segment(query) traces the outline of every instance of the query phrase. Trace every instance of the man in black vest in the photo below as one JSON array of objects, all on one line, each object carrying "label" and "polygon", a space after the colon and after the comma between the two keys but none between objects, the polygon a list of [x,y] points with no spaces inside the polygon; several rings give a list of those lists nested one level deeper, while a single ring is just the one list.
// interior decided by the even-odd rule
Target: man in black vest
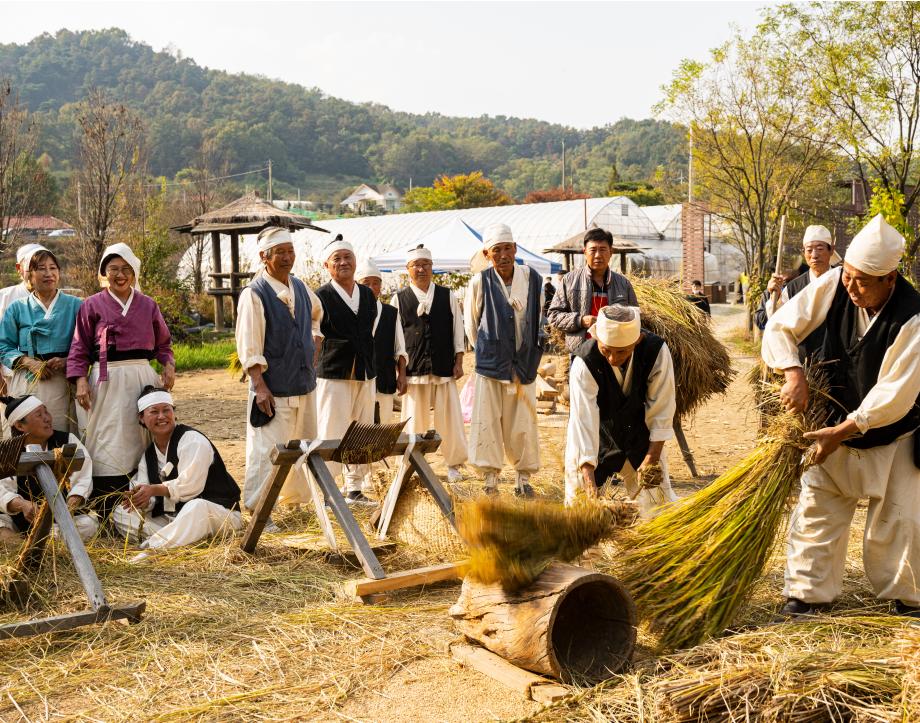
[{"label": "man in black vest", "polygon": [[[246,509],[254,510],[273,471],[270,455],[272,449],[291,440],[315,438],[317,433],[315,389],[316,385],[315,350],[321,338],[320,324],[322,305],[310,289],[292,274],[295,257],[293,240],[286,228],[268,227],[259,234],[257,244],[264,268],[240,294],[235,335],[239,361],[250,379],[249,400],[247,410],[246,465],[243,499]],[[307,503],[312,499],[301,469],[292,469],[277,500],[281,504]],[[265,531],[275,532],[279,530],[270,518]]]},{"label": "man in black vest", "polygon": [[[324,264],[331,280],[315,291],[323,306],[321,329],[323,336],[317,367],[317,399],[318,437],[322,439],[340,439],[353,420],[368,424],[374,422],[376,362],[374,334],[377,317],[377,302],[372,291],[355,281],[356,261],[353,247],[339,235],[324,248]],[[362,493],[362,483],[368,471],[367,465],[347,465],[344,472],[346,501],[350,504],[365,505],[375,504]],[[338,463],[328,462],[333,477],[337,477],[341,467]]]},{"label": "man in black vest", "polygon": [[443,439],[439,450],[448,468],[448,482],[459,482],[462,477],[460,467],[467,461],[467,443],[456,381],[463,376],[464,333],[462,316],[456,296],[447,288],[433,283],[433,261],[431,251],[421,245],[410,251],[407,257],[407,269],[411,283],[392,297],[391,303],[398,309],[409,358],[408,371],[408,392],[403,402],[402,419],[408,419],[407,432],[419,434],[434,428]]},{"label": "man in black vest", "polygon": [[896,271],[906,246],[903,237],[878,214],[858,233],[848,248],[842,269],[833,269],[798,293],[769,319],[763,338],[762,355],[766,364],[786,375],[780,398],[788,409],[802,411],[810,398],[797,345],[823,323],[827,326],[821,356],[827,363],[832,388],[830,394],[837,404],[829,426],[807,435],[816,444],[816,463],[803,473],[801,493],[788,535],[784,615],[806,615],[832,602],[840,593],[844,576],[849,528],[859,499],[869,498],[863,548],[864,568],[878,599],[892,601],[896,612],[920,617],[920,440],[917,435],[920,420],[920,294]]},{"label": "man in black vest", "polygon": [[596,323],[589,328],[591,337],[576,350],[570,370],[570,410],[565,453],[565,504],[571,504],[581,491],[591,498],[614,473],[622,476],[628,493],[636,499],[643,517],[650,517],[656,507],[676,499],[671,488],[664,451],[665,441],[673,437],[673,418],[676,407],[675,385],[672,357],[663,339],[641,328],[639,308],[613,304],[599,310]]},{"label": "man in black vest", "polygon": [[146,386],[137,402],[139,423],[150,433],[153,440],[138,463],[137,473],[121,506],[112,513],[116,529],[132,541],[142,541],[140,546],[146,551],[131,560],[137,562],[146,558],[149,550],[159,550],[192,544],[222,531],[241,529],[240,488],[228,472],[218,451],[206,436],[186,425],[177,424],[172,396],[164,389]]}]

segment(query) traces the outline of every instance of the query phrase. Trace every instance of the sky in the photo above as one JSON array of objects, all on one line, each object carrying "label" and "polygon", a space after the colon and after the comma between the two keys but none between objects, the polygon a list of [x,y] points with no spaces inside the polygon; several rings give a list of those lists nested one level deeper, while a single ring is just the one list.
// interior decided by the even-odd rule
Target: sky
[{"label": "sky", "polygon": [[32,0],[26,3],[0,1],[0,43],[24,43],[44,32],[118,27],[157,50],[169,48],[210,68],[261,75],[323,90],[328,95],[358,102],[373,101],[401,111],[463,116],[500,115],[535,118],[582,128],[606,125],[623,117],[647,118],[661,97],[661,89],[683,58],[705,59],[708,50],[730,38],[732,25],[749,30],[757,24],[764,2],[410,2],[46,2]]}]

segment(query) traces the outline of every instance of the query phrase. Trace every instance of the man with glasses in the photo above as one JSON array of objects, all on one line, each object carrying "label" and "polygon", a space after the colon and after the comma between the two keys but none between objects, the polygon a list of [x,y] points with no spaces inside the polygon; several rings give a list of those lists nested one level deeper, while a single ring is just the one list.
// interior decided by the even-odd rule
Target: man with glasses
[{"label": "man with glasses", "polygon": [[[319,299],[305,284],[291,274],[295,259],[293,240],[286,228],[268,227],[259,234],[257,244],[264,268],[241,293],[239,301],[236,340],[238,357],[250,380],[246,445],[246,469],[243,494],[244,507],[253,511],[273,470],[270,455],[272,448],[294,439],[314,439],[317,435],[316,405],[314,391],[316,387],[316,350],[322,336],[319,326],[323,312]],[[302,470],[293,468],[277,500],[284,504],[309,502],[311,498]],[[265,529],[270,532],[278,529],[270,519]]]},{"label": "man with glasses", "polygon": [[456,296],[447,288],[434,283],[432,255],[422,244],[408,253],[407,264],[410,284],[394,295],[391,302],[398,310],[409,360],[407,370],[408,391],[402,405],[402,419],[408,419],[407,432],[420,434],[433,427],[442,437],[440,451],[448,467],[448,482],[458,482],[462,478],[460,467],[467,461],[467,443],[456,382],[463,374],[464,334],[463,319]]},{"label": "man with glasses", "polygon": [[548,323],[564,332],[566,336],[566,347],[572,355],[589,336],[588,329],[596,322],[599,309],[615,303],[638,306],[637,298],[630,282],[626,277],[610,269],[613,239],[612,234],[604,229],[594,228],[586,232],[583,240],[585,261],[584,267],[572,271],[564,276],[547,313]]}]

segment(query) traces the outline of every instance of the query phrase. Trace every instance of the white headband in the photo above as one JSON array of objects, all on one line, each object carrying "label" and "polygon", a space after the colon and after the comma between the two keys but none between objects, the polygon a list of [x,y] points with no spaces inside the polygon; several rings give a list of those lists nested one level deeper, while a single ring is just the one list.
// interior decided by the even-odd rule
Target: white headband
[{"label": "white headband", "polygon": [[144,412],[149,407],[159,404],[168,404],[174,406],[173,398],[169,392],[163,391],[153,391],[139,398],[137,404],[138,413]]},{"label": "white headband", "polygon": [[16,257],[16,262],[23,271],[28,271],[33,256],[40,251],[50,251],[45,247],[39,244],[32,243],[30,244],[25,244],[17,250]]},{"label": "white headband", "polygon": [[127,244],[119,242],[109,246],[103,251],[98,272],[100,277],[106,279],[103,265],[107,260],[107,258],[114,255],[122,258],[130,265],[134,273],[135,281],[134,288],[139,290],[139,280],[141,263],[139,259]]},{"label": "white headband", "polygon": [[7,417],[8,424],[12,425],[16,422],[21,420],[26,416],[41,406],[43,406],[43,402],[36,397],[30,395],[13,410]]},{"label": "white headband", "polygon": [[846,250],[845,261],[862,272],[874,276],[883,276],[897,269],[905,249],[905,238],[878,213],[852,240]]},{"label": "white headband", "polygon": [[609,318],[604,311],[613,307],[604,307],[599,310],[595,324],[590,327],[588,332],[593,338],[610,347],[620,348],[630,346],[639,339],[641,331],[641,319],[638,307],[623,307],[632,311],[632,318],[627,321],[619,321]]},{"label": "white headband", "polygon": [[287,243],[294,243],[290,233],[287,229],[279,227],[267,227],[258,234],[257,241],[257,246],[259,251],[265,251],[276,246]]},{"label": "white headband", "polygon": [[375,277],[382,280],[382,275],[380,270],[372,259],[368,259],[359,265],[354,275],[354,279],[361,280],[370,277]]},{"label": "white headband", "polygon": [[325,246],[324,251],[325,259],[327,259],[336,252],[342,250],[346,250],[354,254],[354,247],[339,236],[337,238]]},{"label": "white headband", "polygon": [[407,258],[407,264],[415,260],[420,259],[432,261],[433,257],[431,251],[422,245],[420,245],[408,251]]},{"label": "white headband", "polygon": [[510,227],[505,224],[499,223],[491,225],[484,230],[482,235],[483,247],[487,250],[501,243],[514,243],[514,239]]}]

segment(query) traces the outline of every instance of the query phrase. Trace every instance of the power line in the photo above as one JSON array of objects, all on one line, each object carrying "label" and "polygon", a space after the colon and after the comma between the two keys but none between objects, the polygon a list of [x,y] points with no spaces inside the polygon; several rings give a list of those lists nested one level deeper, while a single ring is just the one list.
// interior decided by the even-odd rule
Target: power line
[{"label": "power line", "polygon": [[206,179],[202,179],[168,182],[164,184],[157,183],[145,184],[145,188],[151,188],[170,187],[223,180],[243,176],[255,173],[261,173],[270,169],[268,166],[261,168],[239,173],[216,177],[211,177]]}]

